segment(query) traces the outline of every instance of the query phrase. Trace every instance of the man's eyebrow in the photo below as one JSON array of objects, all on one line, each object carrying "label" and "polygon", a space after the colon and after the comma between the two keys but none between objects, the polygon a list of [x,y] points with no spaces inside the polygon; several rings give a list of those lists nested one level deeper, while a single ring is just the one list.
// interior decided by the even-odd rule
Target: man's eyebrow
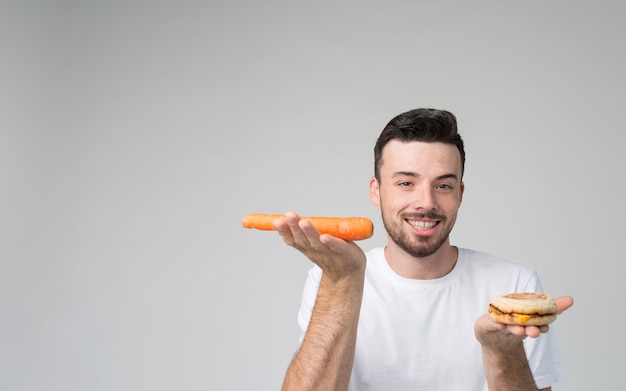
[{"label": "man's eyebrow", "polygon": [[[402,177],[412,177],[414,178],[419,177],[419,174],[415,172],[403,171],[397,171],[399,172],[395,172],[392,176],[393,178]],[[448,174],[444,174],[437,177],[435,179],[439,180],[448,179],[453,179],[458,181],[459,177],[455,174],[454,173],[450,173]]]},{"label": "man's eyebrow", "polygon": [[449,173],[451,174],[445,174],[437,177],[436,179],[440,180],[447,179],[451,179],[458,180],[459,177],[455,174],[453,173]]},{"label": "man's eyebrow", "polygon": [[400,177],[404,176],[411,177],[416,177],[420,176],[416,173],[415,172],[399,171],[400,172],[396,172],[391,176],[394,177]]}]

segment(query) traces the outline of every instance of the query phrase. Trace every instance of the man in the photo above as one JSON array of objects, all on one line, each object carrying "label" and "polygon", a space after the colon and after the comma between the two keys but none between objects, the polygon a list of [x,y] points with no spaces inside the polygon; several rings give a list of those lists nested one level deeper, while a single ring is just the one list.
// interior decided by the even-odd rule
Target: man
[{"label": "man", "polygon": [[[370,199],[380,208],[388,239],[387,247],[373,249],[366,254],[353,242],[347,242],[329,235],[320,235],[310,223],[290,211],[275,225],[285,243],[298,249],[314,263],[305,286],[299,318],[303,333],[300,347],[289,367],[283,386],[283,390],[507,390],[548,390],[563,375],[554,339],[547,326],[513,326],[496,323],[485,313],[489,301],[496,296],[517,291],[541,291],[542,287],[535,270],[528,266],[479,252],[452,246],[449,239],[464,192],[463,178],[465,158],[463,142],[457,131],[456,119],[451,112],[431,109],[417,109],[399,115],[390,121],[378,138],[375,148],[375,174],[370,183]],[[572,297],[557,298],[559,313],[573,305]]]}]

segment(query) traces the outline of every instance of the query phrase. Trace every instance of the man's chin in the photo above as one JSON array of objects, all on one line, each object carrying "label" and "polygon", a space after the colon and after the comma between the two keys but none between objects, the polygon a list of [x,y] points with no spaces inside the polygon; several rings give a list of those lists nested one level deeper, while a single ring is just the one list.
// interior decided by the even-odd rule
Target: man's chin
[{"label": "man's chin", "polygon": [[414,257],[419,258],[423,258],[428,257],[432,255],[437,252],[445,240],[440,242],[433,242],[422,240],[420,245],[410,244],[405,241],[401,240],[394,240],[395,244],[407,253]]}]

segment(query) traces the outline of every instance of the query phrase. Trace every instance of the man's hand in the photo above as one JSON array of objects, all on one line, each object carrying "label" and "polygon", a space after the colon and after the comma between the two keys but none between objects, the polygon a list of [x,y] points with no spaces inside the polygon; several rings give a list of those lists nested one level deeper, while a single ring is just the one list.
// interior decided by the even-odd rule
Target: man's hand
[{"label": "man's hand", "polygon": [[[476,322],[475,327],[475,336],[482,345],[498,351],[503,351],[513,347],[527,337],[535,338],[542,334],[549,331],[549,326],[531,326],[509,325],[496,322],[487,314],[480,317]],[[573,298],[569,296],[563,296],[555,299],[557,306],[557,315],[570,308],[573,304]]]},{"label": "man's hand", "polygon": [[[508,325],[496,322],[487,314],[478,318],[475,324],[475,333],[477,340],[481,343],[483,360],[489,390],[499,390],[516,391],[537,390],[531,371],[529,367],[522,342],[527,337],[535,338],[549,330],[549,326],[530,326]],[[561,313],[573,305],[573,297],[564,296],[555,299],[557,306],[557,314]],[[551,390],[550,386],[541,390]]]},{"label": "man's hand", "polygon": [[348,242],[327,234],[320,234],[308,220],[301,220],[295,212],[286,212],[284,218],[276,221],[275,225],[277,230],[285,243],[297,249],[322,269],[327,278],[337,281],[356,274],[362,274],[365,268],[366,258],[362,249],[353,242]]}]

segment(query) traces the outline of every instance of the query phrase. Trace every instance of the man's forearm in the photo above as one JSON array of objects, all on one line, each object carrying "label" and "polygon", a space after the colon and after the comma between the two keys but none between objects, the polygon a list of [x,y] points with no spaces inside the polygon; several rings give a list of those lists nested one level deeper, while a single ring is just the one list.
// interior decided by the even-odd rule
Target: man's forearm
[{"label": "man's forearm", "polygon": [[362,272],[338,281],[333,281],[322,276],[315,305],[313,309],[311,319],[301,347],[294,358],[288,370],[283,387],[283,391],[292,390],[302,391],[315,390],[347,390],[351,373],[354,357],[357,329],[362,297],[364,276]]},{"label": "man's forearm", "polygon": [[528,364],[523,345],[520,341],[519,346],[507,353],[497,352],[483,346],[482,351],[484,366],[489,388],[490,391],[537,391],[533,376]]}]

